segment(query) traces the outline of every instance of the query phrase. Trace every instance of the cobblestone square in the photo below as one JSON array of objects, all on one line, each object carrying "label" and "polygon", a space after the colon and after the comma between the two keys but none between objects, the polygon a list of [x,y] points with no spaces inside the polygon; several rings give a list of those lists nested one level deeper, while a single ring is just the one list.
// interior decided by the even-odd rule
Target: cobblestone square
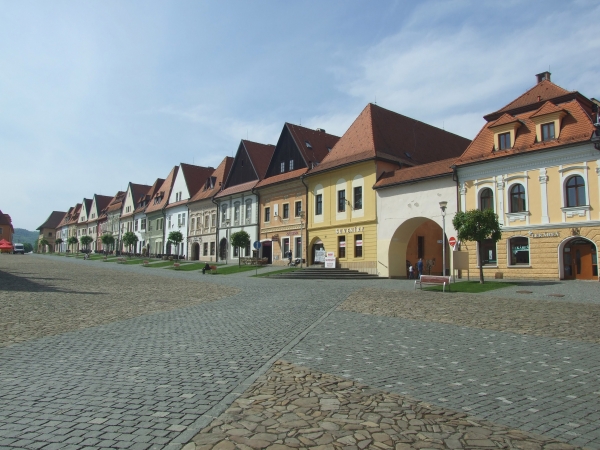
[{"label": "cobblestone square", "polygon": [[[360,281],[305,281],[252,278],[249,273],[230,276],[215,276],[47,256],[3,257],[0,265],[0,448],[211,448],[221,442],[219,448],[483,448],[488,447],[561,448],[567,444],[600,449],[600,347],[598,341],[598,284],[531,284],[529,297],[518,294],[519,286],[478,296],[413,292],[411,282],[394,280]],[[287,427],[277,433],[267,430],[253,443],[254,435],[240,431],[237,440],[229,430],[253,427],[240,414],[250,408],[272,408],[282,414],[303,390],[319,399],[320,408],[297,411],[316,417]],[[349,394],[360,395],[355,404],[393,403],[402,407],[391,417],[381,415],[374,425],[336,434],[326,427],[349,430],[336,421],[336,399],[342,404]],[[412,418],[410,408],[428,408],[432,411],[423,428],[407,434],[400,421]],[[201,435],[216,433],[227,437],[209,442]],[[243,399],[269,394],[260,401]],[[318,420],[317,412],[331,419]]]}]

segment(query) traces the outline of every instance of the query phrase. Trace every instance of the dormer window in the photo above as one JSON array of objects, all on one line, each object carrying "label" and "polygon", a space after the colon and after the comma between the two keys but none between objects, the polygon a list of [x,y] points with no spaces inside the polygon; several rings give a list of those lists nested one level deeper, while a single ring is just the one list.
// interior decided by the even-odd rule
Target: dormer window
[{"label": "dormer window", "polygon": [[284,173],[285,171],[285,162],[281,162],[281,173]]},{"label": "dormer window", "polygon": [[310,149],[312,149],[312,147],[311,143],[307,140],[305,142],[306,147]]},{"label": "dormer window", "polygon": [[499,150],[503,150],[508,149],[512,147],[511,142],[511,134],[512,133],[508,132],[507,133],[503,133],[498,135],[498,140],[499,144],[498,148]]},{"label": "dormer window", "polygon": [[542,141],[546,141],[551,140],[555,138],[555,126],[554,122],[549,122],[551,123],[541,124]]}]

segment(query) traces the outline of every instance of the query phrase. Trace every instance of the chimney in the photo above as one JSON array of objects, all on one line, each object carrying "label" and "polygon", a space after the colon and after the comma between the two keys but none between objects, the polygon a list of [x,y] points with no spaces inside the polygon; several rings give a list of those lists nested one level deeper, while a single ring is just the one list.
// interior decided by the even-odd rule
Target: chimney
[{"label": "chimney", "polygon": [[544,80],[551,81],[551,73],[547,71],[545,72],[543,72],[536,75],[538,84]]},{"label": "chimney", "polygon": [[322,132],[324,133],[326,132],[325,129],[321,128],[316,128],[317,133],[318,132]]}]

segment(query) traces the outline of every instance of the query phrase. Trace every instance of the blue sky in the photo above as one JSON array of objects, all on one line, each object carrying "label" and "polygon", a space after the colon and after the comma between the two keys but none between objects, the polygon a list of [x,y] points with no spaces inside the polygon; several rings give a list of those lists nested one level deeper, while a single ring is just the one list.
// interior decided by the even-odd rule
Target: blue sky
[{"label": "blue sky", "polygon": [[33,230],[43,222],[52,210],[64,210],[95,193],[112,196],[130,182],[150,184],[181,162],[216,167],[225,156],[234,154],[241,138],[275,144],[285,121],[342,135],[368,101],[472,139],[484,123],[482,115],[498,109],[534,85],[536,73],[551,69],[553,82],[591,97],[600,97],[598,86],[600,40],[596,20],[600,15],[600,3],[593,1],[353,1],[57,1],[0,0],[0,153],[6,169],[0,175],[0,210],[11,215],[15,227]]}]

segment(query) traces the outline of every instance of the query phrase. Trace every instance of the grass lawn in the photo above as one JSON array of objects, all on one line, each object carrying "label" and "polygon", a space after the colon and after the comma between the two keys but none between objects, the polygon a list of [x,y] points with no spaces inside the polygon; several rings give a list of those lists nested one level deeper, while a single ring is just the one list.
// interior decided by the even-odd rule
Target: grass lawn
[{"label": "grass lawn", "polygon": [[277,274],[292,272],[302,269],[298,268],[285,268],[285,269],[274,271],[272,271],[255,275],[257,277],[266,277]]},{"label": "grass lawn", "polygon": [[[199,262],[195,263],[189,263],[183,264],[183,262],[178,270],[184,271],[188,271],[201,270],[206,264],[206,262]],[[207,263],[212,266],[215,266],[220,267],[220,264],[210,263],[211,262]],[[174,268],[171,269],[175,270]]]},{"label": "grass lawn", "polygon": [[[487,281],[483,284],[480,284],[479,281],[464,281],[462,282],[452,283],[450,286],[450,293],[480,293],[516,285],[513,283],[507,282]],[[428,286],[422,290],[442,292],[442,285],[438,285],[436,286]],[[448,287],[445,291],[448,292]]]},{"label": "grass lawn", "polygon": [[156,263],[153,263],[149,260],[152,264],[144,267],[157,268],[162,268],[170,266],[171,266],[177,261],[164,261]]},{"label": "grass lawn", "polygon": [[[217,275],[226,275],[243,272],[250,271],[255,271],[257,266],[250,266],[246,265],[240,266],[232,264],[224,265],[218,266]],[[263,267],[259,266],[258,268],[259,270]]]}]

